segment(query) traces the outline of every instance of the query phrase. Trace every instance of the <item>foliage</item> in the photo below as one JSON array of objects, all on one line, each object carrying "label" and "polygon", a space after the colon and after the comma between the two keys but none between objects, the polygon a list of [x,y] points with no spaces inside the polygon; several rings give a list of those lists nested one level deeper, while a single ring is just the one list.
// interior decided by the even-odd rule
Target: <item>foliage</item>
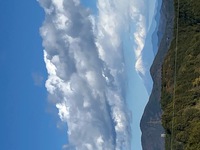
[{"label": "foliage", "polygon": [[[179,17],[177,55],[177,60],[175,94],[174,93],[175,58],[176,42],[177,39],[176,34],[177,29],[176,25],[178,5],[177,4],[178,0],[174,0],[174,4],[176,13],[175,19],[174,32],[174,37],[167,55],[163,64],[162,73],[162,89],[161,104],[163,111],[162,119],[162,123],[166,133],[166,150],[169,150],[171,146],[171,140],[172,142],[172,147],[176,150],[196,150],[200,149],[200,0],[180,0]],[[174,112],[174,118],[173,133],[172,130],[172,126],[173,110]],[[173,102],[174,104],[174,110],[173,107]]]}]

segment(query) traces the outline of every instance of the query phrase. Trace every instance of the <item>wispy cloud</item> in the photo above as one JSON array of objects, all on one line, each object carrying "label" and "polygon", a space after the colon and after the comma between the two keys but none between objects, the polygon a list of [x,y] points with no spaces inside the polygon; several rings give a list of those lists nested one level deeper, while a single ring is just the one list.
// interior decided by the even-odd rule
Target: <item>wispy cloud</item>
[{"label": "wispy cloud", "polygon": [[130,30],[131,37],[133,36],[132,40],[134,53],[135,53],[136,62],[135,63],[135,68],[138,74],[143,81],[144,85],[145,86],[148,93],[150,95],[153,84],[152,79],[150,73],[150,68],[152,64],[154,57],[152,42],[152,34],[157,31],[155,31],[155,19],[154,19],[156,11],[155,10],[157,5],[157,1],[154,0],[150,2],[148,0],[144,0],[140,1],[138,0],[133,0],[133,5],[131,5],[130,14],[131,19],[130,20],[129,24],[131,25],[129,30]]},{"label": "wispy cloud", "polygon": [[131,21],[133,25],[134,23],[134,27],[132,25],[132,28],[134,28],[133,31],[132,31],[134,43],[134,47],[133,49],[135,53],[136,61],[135,65],[136,71],[140,74],[144,76],[146,71],[147,71],[145,66],[144,65],[142,52],[144,47],[146,35],[146,25],[145,10],[144,12],[145,7],[143,3],[143,6],[142,4],[138,5],[140,4],[136,5],[136,6],[134,5],[132,6],[130,14],[131,14]]},{"label": "wispy cloud", "polygon": [[44,77],[39,73],[33,72],[32,75],[33,81],[35,86],[37,86],[41,87],[44,83]]}]

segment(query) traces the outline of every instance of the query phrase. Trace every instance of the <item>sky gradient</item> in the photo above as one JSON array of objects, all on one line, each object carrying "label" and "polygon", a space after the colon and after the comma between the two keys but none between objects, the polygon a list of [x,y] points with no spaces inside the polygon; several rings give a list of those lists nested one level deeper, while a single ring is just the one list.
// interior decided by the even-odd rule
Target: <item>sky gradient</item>
[{"label": "sky gradient", "polygon": [[1,22],[0,29],[0,68],[1,72],[0,77],[0,87],[1,91],[0,98],[0,112],[1,116],[0,131],[0,144],[2,150],[50,150],[61,149],[62,145],[67,141],[65,131],[57,128],[58,119],[56,115],[51,115],[58,113],[54,110],[52,110],[47,101],[47,94],[44,85],[45,79],[47,74],[46,73],[45,65],[43,59],[43,51],[41,38],[39,33],[39,29],[42,24],[44,17],[44,13],[37,1],[31,0],[32,1],[22,0],[17,1],[8,0],[4,1],[0,1],[0,18]]},{"label": "sky gradient", "polygon": [[141,132],[139,126],[142,114],[152,88],[152,82],[149,70],[154,57],[154,49],[156,42],[152,46],[151,39],[152,35],[156,30],[156,22],[154,18],[158,8],[155,0],[149,5],[147,0],[127,0],[123,1],[119,0],[99,0],[90,2],[87,0],[69,0],[65,1],[61,0],[39,0],[39,2],[32,0],[20,0],[16,2],[11,0],[6,1],[0,1],[0,19],[2,22],[0,26],[0,67],[1,71],[0,78],[0,87],[2,92],[0,96],[2,122],[0,125],[0,145],[6,150],[61,150],[73,150],[76,148],[82,150],[104,149],[115,150],[141,150]]}]

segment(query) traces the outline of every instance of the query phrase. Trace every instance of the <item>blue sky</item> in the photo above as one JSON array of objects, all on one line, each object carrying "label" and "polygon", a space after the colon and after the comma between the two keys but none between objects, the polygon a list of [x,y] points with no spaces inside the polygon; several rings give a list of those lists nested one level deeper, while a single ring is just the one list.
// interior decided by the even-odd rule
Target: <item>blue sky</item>
[{"label": "blue sky", "polygon": [[[92,9],[92,14],[100,16],[95,20],[98,27],[98,32],[104,35],[104,38],[91,32],[92,28],[85,9],[72,5],[73,4],[65,0],[66,14],[71,14],[67,17],[75,16],[71,20],[73,25],[67,30],[61,26],[57,26],[63,18],[57,16],[62,15],[59,9],[58,0],[54,0],[55,4],[51,4],[59,11],[46,16],[47,18],[42,28],[40,36],[39,30],[45,18],[45,14],[37,1],[33,0],[21,0],[17,1],[9,0],[4,1],[0,0],[0,18],[1,22],[0,27],[0,68],[1,72],[0,77],[0,112],[1,116],[0,131],[0,141],[1,149],[6,150],[60,150],[63,145],[67,143],[67,128],[62,124],[68,122],[71,134],[70,138],[73,144],[79,146],[78,144],[82,142],[85,147],[91,147],[90,140],[96,140],[97,146],[101,146],[101,140],[109,146],[108,140],[116,138],[115,142],[111,143],[110,149],[114,147],[124,146],[128,150],[129,140],[132,144],[132,149],[141,150],[139,122],[148,98],[144,83],[138,74],[135,67],[135,63],[138,59],[134,50],[135,47],[141,47],[140,42],[135,41],[135,43],[129,39],[128,30],[125,32],[128,27],[123,24],[123,20],[127,24],[131,23],[126,20],[128,16],[123,16],[124,8],[129,8],[129,4],[119,1],[115,3],[111,0],[112,5],[100,5],[98,11],[96,7],[96,1],[80,0],[83,5]],[[137,20],[137,15],[146,14],[138,9],[135,20],[138,24],[131,28],[132,35],[134,31],[137,36],[131,38],[137,38],[143,42],[144,38],[139,29],[146,28],[144,21]],[[66,52],[62,49],[72,50],[64,44],[67,41],[74,51],[70,53],[76,56],[71,61],[71,55],[61,55]],[[125,108],[128,107],[132,112],[132,122],[129,122]],[[122,63],[125,63],[126,83],[123,83],[124,74],[120,71],[124,69]],[[48,102],[47,91],[50,93],[50,100],[55,99],[56,105]],[[75,66],[78,71],[74,72],[73,67],[78,62],[82,62],[83,66]],[[44,8],[48,7],[48,1],[40,0]],[[94,46],[94,38],[105,52],[98,47]],[[84,46],[79,52],[76,46],[80,44]],[[62,38],[63,33],[68,34],[69,39]],[[130,133],[129,127],[132,127],[132,140],[130,140]],[[47,56],[44,63],[43,48]],[[122,38],[121,34],[124,31],[127,35]],[[77,41],[72,39],[76,36],[81,40]],[[59,122],[63,128],[56,128]],[[60,47],[57,49],[57,41],[59,41]],[[46,88],[44,84],[47,79],[48,84]],[[125,94],[122,88],[122,86],[126,89]],[[48,71],[49,77],[47,77],[46,67]],[[115,23],[119,20],[119,26]],[[99,77],[103,69],[103,75]],[[77,118],[81,121],[77,124]],[[100,94],[96,97],[95,92]],[[72,112],[68,111],[71,106]],[[93,101],[88,100],[88,97],[92,99]],[[92,130],[91,135],[88,129]],[[86,63],[87,68],[83,68]],[[71,65],[68,70],[67,65]],[[70,148],[70,144],[65,146]],[[152,60],[146,60],[147,63]],[[66,101],[69,98],[71,102]],[[69,74],[70,80],[67,79]],[[89,144],[84,145],[87,141]],[[53,68],[57,68],[56,72]],[[89,119],[84,120],[80,118]],[[90,53],[87,52],[91,49]]]},{"label": "blue sky", "polygon": [[[44,87],[44,83],[46,76],[46,71],[43,59],[43,49],[41,44],[42,42],[39,33],[39,28],[43,22],[44,16],[43,10],[39,7],[38,2],[31,0],[21,0],[17,1],[9,0],[4,1],[0,0],[0,18],[1,22],[0,27],[0,68],[1,72],[0,77],[0,87],[1,91],[0,98],[0,112],[1,116],[0,131],[0,144],[2,150],[55,150],[61,149],[62,145],[67,142],[65,131],[57,129],[56,124],[58,120],[57,116],[50,112],[54,111],[49,105],[47,101],[47,95],[46,90]],[[45,79],[36,85],[35,86],[33,76],[38,76],[35,78],[43,78]]]},{"label": "blue sky", "polygon": [[96,5],[97,1],[96,3],[97,0],[80,0],[82,5],[91,9],[92,11],[92,13],[97,13],[98,10],[97,9]]}]

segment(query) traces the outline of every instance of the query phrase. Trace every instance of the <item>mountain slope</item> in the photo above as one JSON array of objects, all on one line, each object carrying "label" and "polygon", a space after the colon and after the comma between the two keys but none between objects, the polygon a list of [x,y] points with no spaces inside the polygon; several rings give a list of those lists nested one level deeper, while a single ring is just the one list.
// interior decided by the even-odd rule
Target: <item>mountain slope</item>
[{"label": "mountain slope", "polygon": [[146,106],[142,117],[140,127],[141,125],[142,135],[142,144],[143,150],[164,150],[164,138],[161,137],[161,134],[165,132],[161,124],[161,116],[162,112],[160,104],[161,94],[161,69],[163,61],[168,49],[169,49],[170,43],[173,36],[173,24],[174,15],[173,0],[164,0],[162,1],[161,12],[161,20],[159,25],[159,29],[158,33],[160,44],[158,52],[155,58],[152,66],[150,71],[153,81],[153,88],[147,106]]},{"label": "mountain slope", "polygon": [[[176,12],[176,15],[174,27],[174,38],[172,42],[169,50],[163,64],[162,73],[162,93],[161,102],[162,108],[164,112],[162,116],[162,124],[165,130],[166,136],[165,142],[166,150],[170,149],[171,146],[176,150],[196,150],[200,149],[200,0],[180,0],[179,11],[178,10],[178,0],[174,0],[174,4]],[[176,25],[177,17],[179,17],[178,28],[178,37],[177,34],[177,27]],[[175,59],[176,45],[176,39],[177,41],[177,59]],[[176,77],[175,74],[175,60],[177,60],[176,63]]]}]

